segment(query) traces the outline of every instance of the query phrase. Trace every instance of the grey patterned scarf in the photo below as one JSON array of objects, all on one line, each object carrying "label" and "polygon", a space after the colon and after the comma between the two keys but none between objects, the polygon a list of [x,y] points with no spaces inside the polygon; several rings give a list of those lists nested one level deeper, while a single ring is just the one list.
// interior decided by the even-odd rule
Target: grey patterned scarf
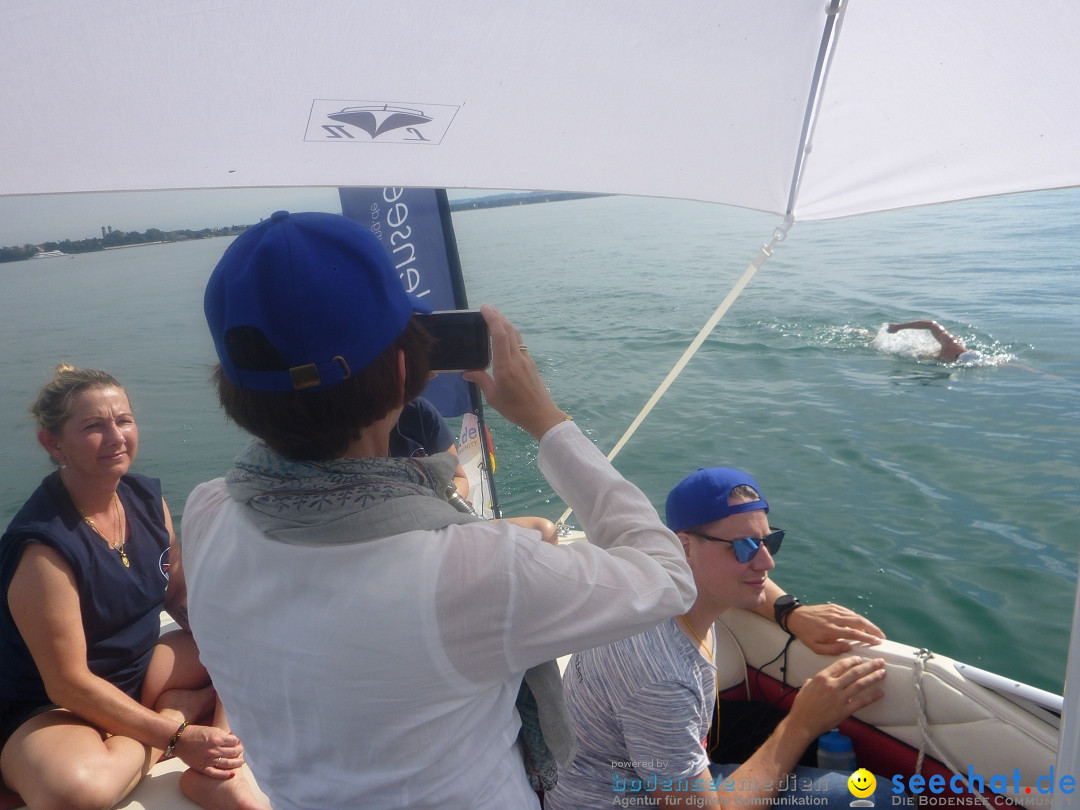
[{"label": "grey patterned scarf", "polygon": [[[321,545],[363,542],[415,530],[435,530],[482,519],[458,511],[443,496],[459,461],[449,452],[421,458],[346,458],[323,462],[297,462],[282,457],[264,444],[254,440],[239,454],[225,480],[231,498],[248,506],[256,525],[272,539],[296,545]],[[548,662],[527,670],[516,702],[523,726],[520,735],[527,773],[534,789],[551,790],[557,778],[557,762],[567,766],[573,759],[577,746],[572,723],[564,703],[561,679],[556,662]]]}]

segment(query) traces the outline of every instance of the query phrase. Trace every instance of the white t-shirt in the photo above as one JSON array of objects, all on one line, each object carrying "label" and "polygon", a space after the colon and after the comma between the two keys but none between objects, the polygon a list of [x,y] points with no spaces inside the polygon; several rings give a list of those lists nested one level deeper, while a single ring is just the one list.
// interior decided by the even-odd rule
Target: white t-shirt
[{"label": "white t-shirt", "polygon": [[525,668],[643,631],[690,608],[696,591],[678,539],[663,524],[645,496],[619,475],[572,422],[551,429],[540,442],[539,467],[554,488],[574,510],[591,542],[554,546],[541,541],[538,534],[507,523],[473,523],[350,544],[299,546],[268,539],[229,496],[222,478],[197,486],[184,509],[182,533],[191,625],[201,653],[259,785],[279,810],[360,808],[535,808],[539,804],[527,781],[516,741],[520,723],[514,705]]}]

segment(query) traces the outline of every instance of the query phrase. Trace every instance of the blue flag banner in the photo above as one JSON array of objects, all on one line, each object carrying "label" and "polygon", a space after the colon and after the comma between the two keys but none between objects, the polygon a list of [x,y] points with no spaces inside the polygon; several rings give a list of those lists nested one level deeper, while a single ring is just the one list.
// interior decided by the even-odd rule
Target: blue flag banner
[{"label": "blue flag banner", "polygon": [[[445,190],[412,188],[356,188],[339,188],[343,215],[362,224],[380,239],[392,259],[406,290],[430,303],[434,310],[464,309],[468,306],[463,285]],[[469,388],[460,375],[442,373],[431,380],[423,394],[447,418],[473,412],[474,408]]]}]

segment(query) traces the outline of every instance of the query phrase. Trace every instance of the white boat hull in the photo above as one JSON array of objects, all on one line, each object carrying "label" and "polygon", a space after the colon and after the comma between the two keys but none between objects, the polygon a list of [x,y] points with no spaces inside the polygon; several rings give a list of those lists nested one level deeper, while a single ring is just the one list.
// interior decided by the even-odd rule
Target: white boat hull
[{"label": "white boat hull", "polygon": [[[905,786],[914,772],[920,749],[926,752],[921,771],[925,777],[940,773],[946,786],[941,794],[926,793],[940,806],[971,806],[976,803],[965,787],[959,796],[947,787],[954,774],[983,776],[983,786],[1004,785],[1007,799],[1024,806],[1048,806],[1050,785],[1058,749],[1059,716],[1026,700],[1006,697],[966,677],[953,659],[888,640],[878,646],[857,648],[856,653],[886,659],[885,697],[857,713],[839,728],[854,740],[859,765],[889,779],[900,774]],[[726,700],[754,699],[789,707],[794,695],[790,685],[799,685],[836,659],[813,653],[799,641],[792,642],[786,658],[786,687],[781,653],[788,637],[776,624],[748,611],[730,610],[716,624],[720,690]]]}]

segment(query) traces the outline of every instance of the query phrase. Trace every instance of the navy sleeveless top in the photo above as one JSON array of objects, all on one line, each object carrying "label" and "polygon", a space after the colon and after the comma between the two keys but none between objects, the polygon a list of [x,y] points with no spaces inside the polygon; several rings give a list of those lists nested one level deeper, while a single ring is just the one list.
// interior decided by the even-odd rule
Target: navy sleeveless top
[{"label": "navy sleeveless top", "polygon": [[152,651],[158,638],[167,582],[168,532],[165,526],[160,481],[135,474],[124,475],[116,491],[126,512],[129,534],[125,548],[131,567],[124,567],[119,554],[85,523],[64,487],[57,471],[46,477],[10,523],[0,542],[0,700],[48,702],[41,676],[11,616],[7,593],[26,544],[38,541],[57,551],[67,562],[73,573],[79,593],[89,669],[137,700]]}]

